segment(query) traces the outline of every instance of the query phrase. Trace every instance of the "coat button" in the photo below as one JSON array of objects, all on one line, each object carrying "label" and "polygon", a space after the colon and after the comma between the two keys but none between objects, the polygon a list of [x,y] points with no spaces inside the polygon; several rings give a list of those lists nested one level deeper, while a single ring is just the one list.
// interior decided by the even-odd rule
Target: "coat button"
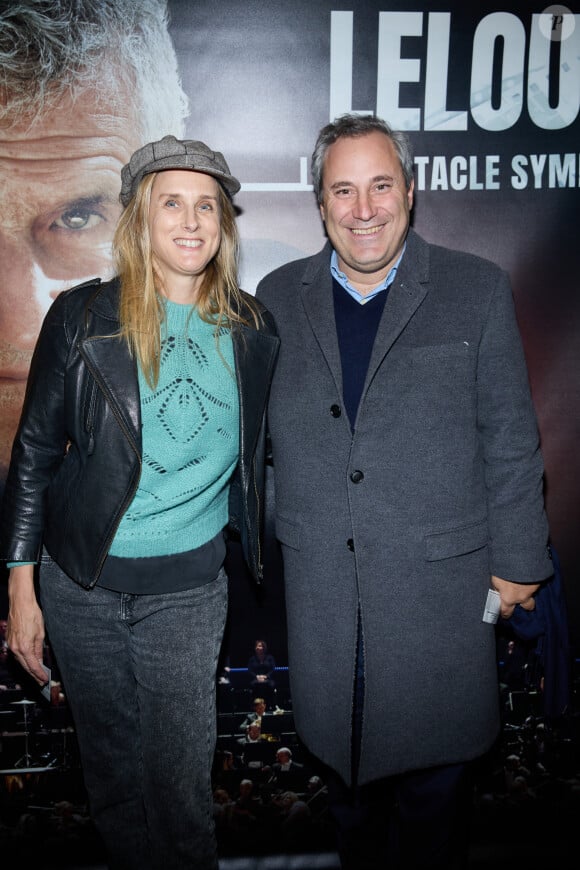
[{"label": "coat button", "polygon": [[341,415],[341,409],[339,405],[335,404],[333,404],[330,409],[330,411],[331,415],[335,418],[339,418]]},{"label": "coat button", "polygon": [[347,541],[347,548],[350,550],[348,551],[354,552],[354,542],[352,538],[349,538]]},{"label": "coat button", "polygon": [[360,482],[364,479],[364,475],[362,471],[358,470],[356,470],[351,473],[350,478],[352,482],[356,484]]}]

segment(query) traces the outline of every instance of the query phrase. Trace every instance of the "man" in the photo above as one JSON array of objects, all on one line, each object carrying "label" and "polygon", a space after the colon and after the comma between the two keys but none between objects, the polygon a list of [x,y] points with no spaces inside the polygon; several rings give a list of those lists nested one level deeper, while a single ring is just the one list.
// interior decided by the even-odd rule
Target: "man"
[{"label": "man", "polygon": [[308,774],[305,770],[304,765],[296,762],[293,759],[292,752],[289,747],[282,747],[276,751],[276,760],[272,766],[272,775],[269,782],[276,789],[280,791],[284,791],[288,790],[301,792],[305,791]]},{"label": "man", "polygon": [[12,443],[19,417],[31,356],[43,317],[53,298],[64,289],[92,276],[110,277],[111,265],[110,245],[119,211],[120,170],[140,145],[169,133],[182,136],[187,106],[178,75],[176,56],[169,35],[165,0],[79,0],[73,5],[67,0],[22,0],[1,5],[0,16],[0,205],[2,212],[0,239],[0,490],[4,482]]},{"label": "man", "polygon": [[243,745],[250,744],[259,744],[262,738],[261,731],[261,726],[259,722],[256,721],[251,723],[247,730],[245,737],[239,738],[238,743]]},{"label": "man", "polygon": [[247,729],[245,736],[237,739],[238,748],[241,754],[244,767],[260,769],[267,765],[271,764],[274,758],[274,753],[273,746],[263,734],[259,721],[253,721]]},{"label": "man", "polygon": [[260,697],[256,697],[253,701],[253,711],[249,712],[244,720],[240,723],[240,731],[246,731],[252,723],[257,723],[261,728],[262,718],[266,712],[266,700]]},{"label": "man", "polygon": [[309,749],[338,774],[330,788],[344,868],[391,867],[385,812],[397,805],[398,821],[392,842],[398,839],[404,867],[453,867],[460,859],[460,808],[466,806],[466,763],[482,755],[494,742],[499,726],[494,628],[481,620],[490,584],[500,593],[502,615],[509,618],[516,605],[532,610],[538,584],[552,573],[541,490],[543,470],[536,425],[508,279],[498,266],[475,257],[427,244],[409,227],[414,191],[412,158],[406,138],[379,119],[346,115],[321,130],[312,159],[313,182],[329,242],[320,254],[282,267],[263,279],[256,292],[275,317],[282,342],[269,410],[276,497],[276,531],[284,553],[291,687],[297,729]]}]

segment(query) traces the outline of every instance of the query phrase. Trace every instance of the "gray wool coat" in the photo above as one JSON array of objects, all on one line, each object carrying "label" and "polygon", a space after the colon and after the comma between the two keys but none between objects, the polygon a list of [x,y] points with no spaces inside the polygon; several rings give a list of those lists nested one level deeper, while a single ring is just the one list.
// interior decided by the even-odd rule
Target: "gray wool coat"
[{"label": "gray wool coat", "polygon": [[498,266],[477,257],[429,245],[410,229],[406,249],[379,325],[353,435],[343,408],[341,364],[334,320],[329,245],[317,255],[281,267],[262,280],[256,293],[274,316],[282,343],[269,404],[276,502],[276,533],[282,547],[287,609],[291,689],[297,729],[308,748],[349,782],[357,615],[360,606],[364,643],[366,682],[359,783],[411,770],[475,759],[492,745],[499,727],[494,627],[481,621],[491,574],[520,583],[538,582],[552,574],[542,493],[543,467],[527,374],[508,278]]}]

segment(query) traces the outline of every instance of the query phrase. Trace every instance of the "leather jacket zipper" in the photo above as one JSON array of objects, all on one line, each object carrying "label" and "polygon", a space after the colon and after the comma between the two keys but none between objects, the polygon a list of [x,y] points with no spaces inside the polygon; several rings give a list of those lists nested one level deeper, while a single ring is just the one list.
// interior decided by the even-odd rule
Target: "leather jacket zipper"
[{"label": "leather jacket zipper", "polygon": [[139,466],[139,471],[134,484],[128,492],[121,506],[113,523],[111,531],[105,543],[103,554],[98,563],[96,576],[94,580],[91,584],[91,589],[96,584],[100,575],[104,562],[107,557],[111,544],[114,538],[122,518],[127,508],[131,502],[137,490],[142,468],[142,459],[122,419],[118,414],[114,406],[111,404],[111,410],[123,433],[132,447],[137,457]]},{"label": "leather jacket zipper", "polygon": [[85,421],[85,430],[88,434],[89,438],[87,450],[87,455],[92,455],[94,451],[95,440],[94,433],[94,425],[96,402],[97,386],[93,378],[91,377],[90,393]]}]

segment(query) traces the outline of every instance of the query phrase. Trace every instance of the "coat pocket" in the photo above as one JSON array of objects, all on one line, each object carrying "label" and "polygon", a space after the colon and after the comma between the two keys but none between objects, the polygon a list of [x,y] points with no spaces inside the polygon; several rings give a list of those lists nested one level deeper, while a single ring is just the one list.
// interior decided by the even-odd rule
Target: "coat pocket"
[{"label": "coat pocket", "polygon": [[276,535],[281,544],[291,547],[293,549],[300,550],[301,528],[299,524],[277,514],[275,519]]},{"label": "coat pocket", "polygon": [[427,535],[425,539],[425,557],[427,561],[437,561],[476,551],[486,546],[489,539],[489,533],[486,520],[449,530]]},{"label": "coat pocket", "polygon": [[437,360],[460,358],[467,359],[470,354],[470,345],[468,341],[462,341],[435,345],[427,345],[410,348],[406,351],[410,359],[430,363]]}]

